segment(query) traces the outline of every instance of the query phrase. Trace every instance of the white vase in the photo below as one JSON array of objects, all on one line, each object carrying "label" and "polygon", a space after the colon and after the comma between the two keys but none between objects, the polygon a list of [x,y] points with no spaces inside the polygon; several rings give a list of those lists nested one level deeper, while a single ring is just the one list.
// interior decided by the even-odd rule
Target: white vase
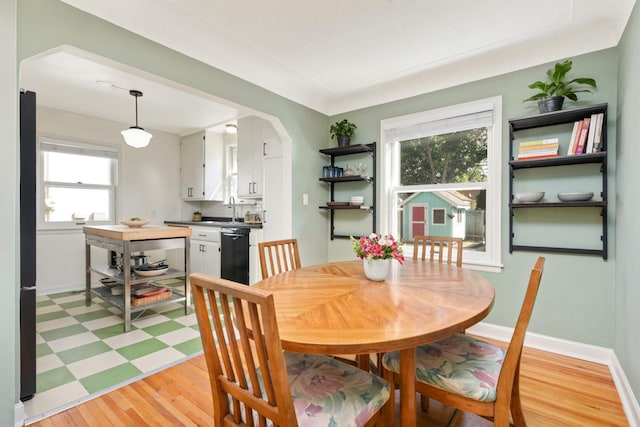
[{"label": "white vase", "polygon": [[384,281],[388,274],[390,266],[392,259],[374,259],[370,260],[366,259],[363,259],[364,273],[367,278],[372,281]]}]

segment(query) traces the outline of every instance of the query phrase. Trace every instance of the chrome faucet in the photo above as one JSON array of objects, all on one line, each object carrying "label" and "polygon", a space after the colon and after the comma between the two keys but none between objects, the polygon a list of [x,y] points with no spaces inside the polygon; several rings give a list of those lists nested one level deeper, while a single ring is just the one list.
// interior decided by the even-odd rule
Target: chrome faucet
[{"label": "chrome faucet", "polygon": [[236,205],[235,198],[232,196],[231,196],[229,201],[229,205],[230,203],[232,207],[232,222],[236,222],[237,215],[236,210]]}]

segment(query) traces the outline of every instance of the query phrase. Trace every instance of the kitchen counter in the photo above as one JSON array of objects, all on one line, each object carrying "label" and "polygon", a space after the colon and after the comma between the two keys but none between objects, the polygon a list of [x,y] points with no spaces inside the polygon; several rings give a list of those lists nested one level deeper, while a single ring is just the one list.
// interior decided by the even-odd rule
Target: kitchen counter
[{"label": "kitchen counter", "polygon": [[165,220],[164,223],[168,225],[173,224],[179,225],[198,226],[212,227],[229,228],[241,228],[262,229],[263,227],[262,223],[250,223],[238,222],[224,221],[214,220],[192,221],[181,221]]},{"label": "kitchen counter", "polygon": [[191,236],[191,230],[185,227],[175,227],[148,225],[133,228],[122,225],[109,225],[107,226],[87,226],[83,227],[83,232],[87,235],[93,235],[121,241],[131,241],[151,239],[171,238]]},{"label": "kitchen counter", "polygon": [[[164,226],[146,225],[141,227],[133,228],[121,225],[111,225],[107,226],[85,226],[83,230],[85,235],[85,303],[87,307],[91,305],[93,296],[97,296],[106,302],[120,309],[124,318],[124,332],[129,332],[131,328],[132,313],[146,310],[155,306],[184,301],[185,307],[185,315],[189,314],[190,306],[190,289],[188,277],[190,272],[189,256],[191,228],[186,226]],[[150,278],[141,274],[133,274],[131,267],[131,254],[151,250],[170,250],[179,249],[184,253],[184,265],[169,268],[159,275]],[[132,285],[142,284],[148,281],[175,278],[183,278],[184,284],[181,293],[174,289],[171,293],[167,292],[168,298],[158,298],[143,304],[133,305],[132,300]],[[100,285],[92,286],[92,273],[112,279],[122,285],[124,289],[122,295],[114,295],[109,288]],[[105,249],[110,252],[106,264],[92,264],[92,246]],[[120,255],[123,265],[119,269],[114,261],[112,251]]]}]

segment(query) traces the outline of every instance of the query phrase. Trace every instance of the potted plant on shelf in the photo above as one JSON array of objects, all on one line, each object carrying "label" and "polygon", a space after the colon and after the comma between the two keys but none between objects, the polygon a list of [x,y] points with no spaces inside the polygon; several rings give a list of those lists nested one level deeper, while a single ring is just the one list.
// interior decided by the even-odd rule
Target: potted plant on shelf
[{"label": "potted plant on shelf", "polygon": [[351,123],[348,120],[344,119],[342,121],[334,123],[330,128],[331,138],[336,137],[339,146],[342,147],[348,146],[350,144],[350,140],[353,136],[357,127],[355,124]]},{"label": "potted plant on shelf", "polygon": [[575,78],[569,81],[565,81],[565,77],[572,67],[572,60],[566,60],[555,64],[554,68],[547,70],[548,81],[537,81],[529,85],[528,88],[540,90],[540,91],[522,102],[537,101],[539,107],[540,113],[544,113],[554,111],[561,110],[563,103],[565,97],[574,101],[578,100],[577,93],[593,92],[584,86],[596,87],[596,81],[592,78]]},{"label": "potted plant on shelf", "polygon": [[195,211],[193,212],[192,221],[194,222],[198,222],[202,221],[202,215],[200,211]]}]

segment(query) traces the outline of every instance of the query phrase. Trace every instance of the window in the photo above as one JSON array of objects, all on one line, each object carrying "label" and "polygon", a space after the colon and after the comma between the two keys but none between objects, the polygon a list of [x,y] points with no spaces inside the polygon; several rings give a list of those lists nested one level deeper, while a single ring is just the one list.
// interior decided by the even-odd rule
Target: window
[{"label": "window", "polygon": [[501,207],[500,202],[501,180],[501,98],[497,97],[385,120],[381,121],[382,139],[380,182],[382,189],[380,206],[386,207],[380,214],[382,227],[406,242],[406,252],[411,255],[414,236],[429,234],[464,238],[463,262],[467,265],[474,264],[495,272],[501,266],[500,253]]},{"label": "window", "polygon": [[118,155],[118,148],[44,138],[40,138],[40,192],[41,198],[39,220],[42,228],[66,228],[88,224],[113,224],[115,219],[115,209]]}]

